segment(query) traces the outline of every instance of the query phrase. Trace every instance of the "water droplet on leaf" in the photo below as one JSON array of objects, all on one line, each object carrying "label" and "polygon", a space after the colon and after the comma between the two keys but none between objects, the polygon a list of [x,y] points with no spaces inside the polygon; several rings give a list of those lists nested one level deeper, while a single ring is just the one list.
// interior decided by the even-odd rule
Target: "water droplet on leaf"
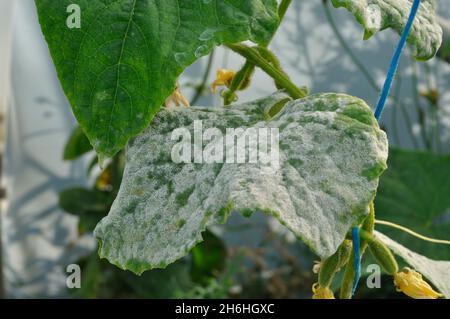
[{"label": "water droplet on leaf", "polygon": [[206,45],[202,45],[196,49],[195,53],[195,57],[198,58],[202,57],[203,56],[208,54],[209,52],[209,47]]},{"label": "water droplet on leaf", "polygon": [[186,53],[181,52],[179,53],[175,53],[174,56],[177,63],[180,67],[186,67],[188,65],[188,61],[189,55]]},{"label": "water droplet on leaf", "polygon": [[212,39],[217,31],[217,30],[212,28],[208,28],[199,36],[199,40],[202,41],[208,41]]}]

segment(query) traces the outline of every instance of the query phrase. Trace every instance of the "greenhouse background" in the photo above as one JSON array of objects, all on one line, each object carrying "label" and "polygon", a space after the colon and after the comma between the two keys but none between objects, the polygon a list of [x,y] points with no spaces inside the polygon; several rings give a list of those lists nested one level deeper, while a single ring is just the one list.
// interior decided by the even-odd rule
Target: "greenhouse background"
[{"label": "greenhouse background", "polygon": [[[311,285],[316,281],[311,270],[316,259],[306,247],[280,226],[276,220],[258,213],[248,219],[235,214],[226,225],[211,228],[206,236],[206,241],[189,256],[163,270],[154,270],[137,277],[96,259],[96,242],[89,231],[80,231],[79,217],[62,209],[59,202],[60,192],[73,187],[87,187],[97,182],[94,177],[101,172],[96,166],[91,176],[86,173],[94,155],[90,154],[73,161],[63,161],[64,146],[77,124],[59,83],[37,19],[36,9],[32,0],[0,0],[0,91],[2,168],[1,230],[2,296],[14,298],[36,298],[71,297],[204,298],[248,297],[253,298],[309,298]],[[367,41],[362,41],[363,31],[346,10],[329,7],[329,15],[321,0],[294,1],[271,47],[296,84],[307,86],[311,92],[343,92],[362,98],[371,105],[375,104],[399,36],[389,30],[378,33]],[[407,49],[402,59],[395,84],[383,118],[382,126],[388,133],[390,145],[400,149],[447,154],[450,150],[450,52],[440,51],[440,57],[423,63],[416,62]],[[199,91],[196,105],[219,105],[222,101],[219,95],[211,95],[208,88],[198,90],[207,69],[206,85],[210,85],[218,68],[239,69],[243,59],[225,48],[217,48],[212,58],[204,57],[186,70],[180,79],[180,85],[187,98],[192,100]],[[445,195],[435,216],[413,216],[408,227],[449,240],[450,218],[450,200]],[[239,103],[268,95],[275,90],[271,79],[258,69],[250,89],[239,94]],[[450,260],[450,248],[441,246],[437,253],[432,244],[422,243],[393,231],[394,238],[414,244],[421,253],[431,252],[435,258]],[[444,46],[450,47],[450,0],[439,0],[437,9],[444,32]],[[71,264],[80,264],[84,275],[82,289],[68,289],[66,267]],[[391,284],[383,282],[383,289],[360,289],[359,297],[399,298]],[[431,229],[422,223],[429,217]],[[426,194],[415,194],[421,198],[427,199]]]}]

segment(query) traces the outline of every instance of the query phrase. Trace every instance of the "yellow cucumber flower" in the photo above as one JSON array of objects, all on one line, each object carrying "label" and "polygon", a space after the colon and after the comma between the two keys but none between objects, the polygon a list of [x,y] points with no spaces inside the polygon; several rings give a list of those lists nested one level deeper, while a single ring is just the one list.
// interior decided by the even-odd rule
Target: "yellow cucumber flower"
[{"label": "yellow cucumber flower", "polygon": [[226,86],[228,89],[233,79],[236,74],[236,72],[232,70],[224,69],[218,69],[217,71],[216,78],[212,84],[212,93],[215,94],[216,92],[216,88],[219,86]]},{"label": "yellow cucumber flower", "polygon": [[104,191],[108,191],[112,189],[112,174],[110,169],[106,169],[104,170],[103,170],[99,177],[97,179],[95,185],[99,190]]},{"label": "yellow cucumber flower", "polygon": [[189,101],[185,98],[181,92],[178,83],[175,89],[171,95],[165,100],[165,106],[168,107],[173,103],[174,104],[179,107],[182,103],[185,107],[189,107],[190,105]]},{"label": "yellow cucumber flower", "polygon": [[397,291],[402,292],[412,298],[417,299],[435,299],[443,296],[443,295],[433,290],[433,289],[427,282],[423,280],[422,275],[416,271],[412,269],[406,267],[401,271],[394,275],[394,283],[396,287]]},{"label": "yellow cucumber flower", "polygon": [[315,283],[312,287],[313,297],[311,298],[316,299],[335,299],[334,295],[330,288],[328,287],[322,287],[318,284],[320,283]]}]

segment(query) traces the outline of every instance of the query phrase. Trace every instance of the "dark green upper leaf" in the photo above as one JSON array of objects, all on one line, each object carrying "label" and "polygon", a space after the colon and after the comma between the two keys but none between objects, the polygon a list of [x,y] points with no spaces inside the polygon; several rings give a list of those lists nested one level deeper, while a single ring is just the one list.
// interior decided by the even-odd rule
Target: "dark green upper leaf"
[{"label": "dark green upper leaf", "polygon": [[[388,163],[388,169],[381,179],[379,188],[375,203],[377,218],[394,222],[403,225],[429,237],[450,240],[450,155],[437,155],[432,153],[404,151],[391,148]],[[431,258],[438,259],[450,260],[450,247],[445,245],[439,245],[423,241],[400,231],[380,226],[384,232],[390,237],[416,251]]]},{"label": "dark green upper leaf", "polygon": [[257,43],[265,43],[270,39],[278,24],[277,0],[80,0],[76,2],[81,7],[81,29],[69,29],[66,25],[66,20],[69,15],[66,11],[72,0],[35,0],[40,22],[64,90],[71,104],[76,117],[96,151],[102,156],[112,156],[125,146],[129,138],[145,129],[164,101],[174,90],[177,78],[186,67],[202,56],[208,54],[214,45],[252,40]]}]

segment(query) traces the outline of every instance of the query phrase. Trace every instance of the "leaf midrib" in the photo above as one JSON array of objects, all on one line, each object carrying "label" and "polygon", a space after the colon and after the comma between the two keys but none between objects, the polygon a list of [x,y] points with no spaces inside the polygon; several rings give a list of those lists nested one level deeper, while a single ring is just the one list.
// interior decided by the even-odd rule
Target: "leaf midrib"
[{"label": "leaf midrib", "polygon": [[[131,25],[133,21],[133,17],[134,17],[137,0],[131,0],[134,2],[133,3],[129,18],[125,32],[122,42],[121,49],[117,65],[117,75],[116,86],[114,96],[114,100],[110,116],[110,120],[109,120],[107,137],[106,141],[106,145],[110,145],[110,138],[111,126],[113,118],[114,112],[117,102],[117,98],[118,92],[120,85],[120,68],[122,63],[121,63],[123,56],[125,45]],[[131,109],[132,107],[133,102],[131,99],[130,101]],[[131,121],[130,125],[132,125],[133,121]],[[132,114],[132,109],[131,112]]]}]

